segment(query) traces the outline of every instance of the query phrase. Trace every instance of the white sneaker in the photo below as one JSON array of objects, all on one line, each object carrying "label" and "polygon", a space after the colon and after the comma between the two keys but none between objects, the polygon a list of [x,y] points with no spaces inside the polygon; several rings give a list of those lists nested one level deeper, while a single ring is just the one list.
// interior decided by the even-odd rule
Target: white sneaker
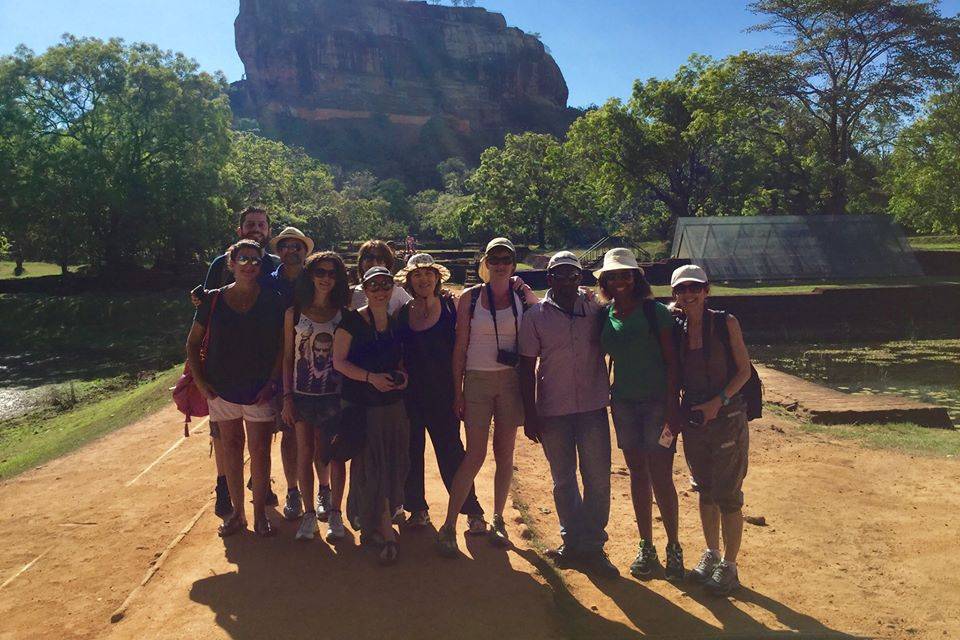
[{"label": "white sneaker", "polygon": [[294,539],[300,540],[302,539],[309,540],[313,540],[318,529],[316,512],[306,512],[302,517],[300,525]]},{"label": "white sneaker", "polygon": [[333,543],[344,538],[346,534],[341,513],[335,510],[331,510],[328,514],[328,530],[325,538],[328,543]]}]

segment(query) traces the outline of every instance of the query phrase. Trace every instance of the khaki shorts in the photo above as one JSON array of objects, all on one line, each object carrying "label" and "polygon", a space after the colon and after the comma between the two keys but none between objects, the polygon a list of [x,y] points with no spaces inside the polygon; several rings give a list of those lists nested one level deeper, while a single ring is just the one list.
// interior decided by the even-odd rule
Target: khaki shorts
[{"label": "khaki shorts", "polygon": [[465,411],[464,422],[468,428],[475,427],[488,428],[492,419],[498,427],[505,428],[518,427],[524,423],[524,412],[520,390],[518,371],[514,368],[495,371],[476,371],[468,370],[465,375],[464,386]]},{"label": "khaki shorts", "polygon": [[700,494],[701,502],[717,505],[723,513],[737,512],[743,505],[742,485],[748,469],[749,431],[744,405],[740,403],[732,410],[700,427],[691,427],[683,430],[684,452],[687,463]]},{"label": "khaki shorts", "polygon": [[275,422],[275,412],[273,403],[244,405],[233,403],[218,397],[208,401],[209,416],[211,423],[223,422],[242,418],[245,422]]}]

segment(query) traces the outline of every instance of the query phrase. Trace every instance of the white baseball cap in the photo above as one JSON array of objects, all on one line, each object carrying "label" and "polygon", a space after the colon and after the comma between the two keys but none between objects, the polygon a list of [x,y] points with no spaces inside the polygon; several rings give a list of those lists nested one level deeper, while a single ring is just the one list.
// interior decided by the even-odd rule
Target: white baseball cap
[{"label": "white baseball cap", "polygon": [[549,271],[555,267],[562,265],[571,265],[582,271],[582,266],[576,255],[569,251],[559,251],[552,256],[549,261],[547,267],[547,271]]},{"label": "white baseball cap", "polygon": [[692,264],[679,267],[674,271],[671,278],[671,288],[675,287],[680,284],[688,282],[695,282],[708,285],[709,281],[706,272],[702,267]]}]

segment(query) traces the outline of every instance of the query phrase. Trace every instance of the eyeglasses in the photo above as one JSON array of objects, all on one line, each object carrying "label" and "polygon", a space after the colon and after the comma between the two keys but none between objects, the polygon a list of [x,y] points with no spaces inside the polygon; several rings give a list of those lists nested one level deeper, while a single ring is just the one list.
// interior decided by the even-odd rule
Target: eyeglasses
[{"label": "eyeglasses", "polygon": [[335,279],[337,275],[337,269],[326,269],[318,267],[312,270],[311,273],[312,277],[317,278],[328,278]]},{"label": "eyeglasses", "polygon": [[243,266],[249,264],[253,266],[259,266],[262,261],[260,257],[246,256],[242,255],[235,258],[234,262],[239,265]]},{"label": "eyeglasses", "polygon": [[552,271],[547,274],[555,280],[564,281],[572,281],[578,279],[582,275],[580,271],[572,271],[566,272],[556,271]]},{"label": "eyeglasses", "polygon": [[376,279],[367,282],[363,286],[363,290],[372,292],[389,290],[393,288],[394,284],[392,280],[382,279]]},{"label": "eyeglasses", "polygon": [[298,251],[306,248],[302,242],[294,240],[294,241],[279,242],[277,245],[278,250],[287,250]]},{"label": "eyeglasses", "polygon": [[692,293],[701,293],[706,287],[705,283],[693,282],[677,284],[673,289],[674,294],[688,291]]},{"label": "eyeglasses", "polygon": [[488,256],[486,259],[486,263],[491,266],[502,265],[510,265],[514,263],[514,258],[511,256],[506,256],[498,258]]}]

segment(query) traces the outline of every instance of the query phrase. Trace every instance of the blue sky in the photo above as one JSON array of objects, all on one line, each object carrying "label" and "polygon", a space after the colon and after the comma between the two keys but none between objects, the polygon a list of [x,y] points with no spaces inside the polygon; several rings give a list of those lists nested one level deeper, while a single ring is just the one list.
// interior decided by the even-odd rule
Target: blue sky
[{"label": "blue sky", "polygon": [[[746,9],[747,0],[565,0],[557,3],[543,0],[478,0],[478,5],[504,14],[509,24],[531,32],[539,32],[559,64],[569,85],[571,106],[601,103],[611,96],[628,96],[634,79],[670,76],[694,52],[720,57],[747,49],[759,49],[771,43],[771,34],[744,34],[744,29],[759,20]],[[233,23],[239,4],[235,0],[0,0],[0,53],[10,53],[20,42],[39,52],[56,42],[65,31],[79,36],[114,37],[155,43],[163,48],[180,51],[197,60],[206,71],[222,70],[230,80],[238,80],[244,70],[234,48]],[[946,0],[940,4],[942,13],[949,15],[960,13],[960,0]]]}]

